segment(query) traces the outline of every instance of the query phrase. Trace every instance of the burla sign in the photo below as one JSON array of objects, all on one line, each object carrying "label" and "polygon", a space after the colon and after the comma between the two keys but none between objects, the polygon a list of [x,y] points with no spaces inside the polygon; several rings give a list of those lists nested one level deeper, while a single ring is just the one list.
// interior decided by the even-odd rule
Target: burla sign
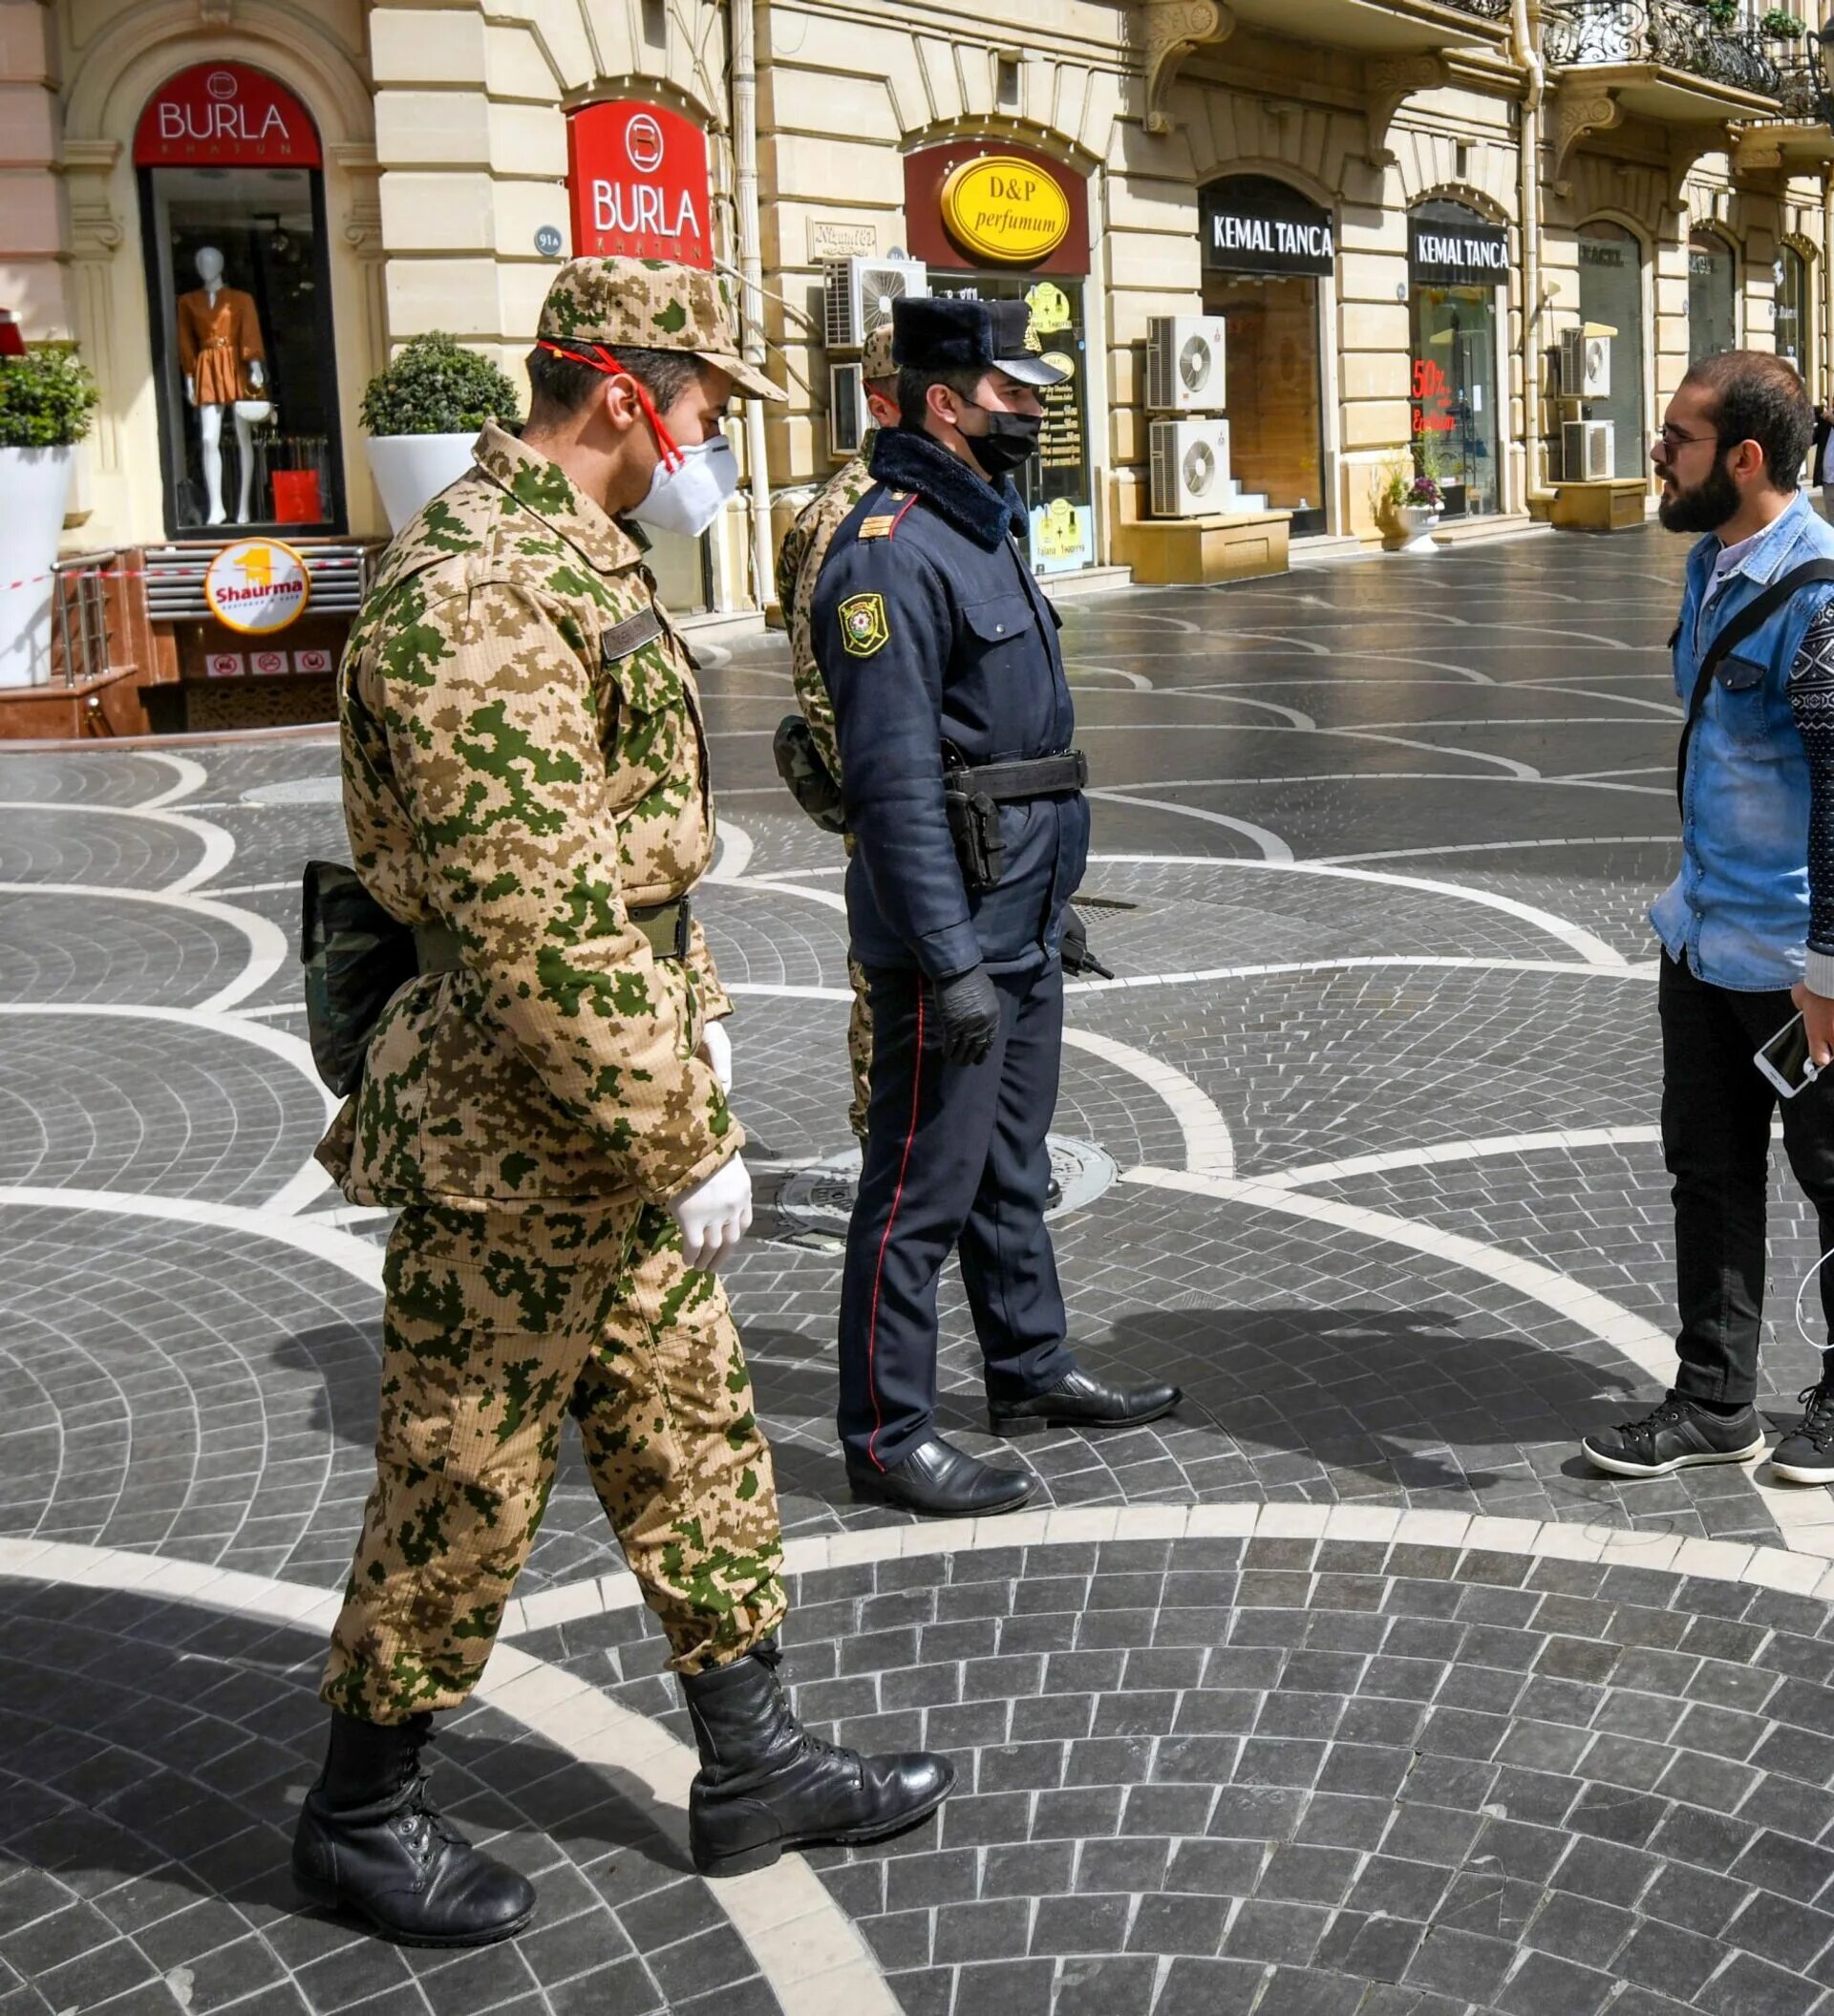
[{"label": "burla sign", "polygon": [[321,165],[320,141],[312,119],[301,101],[278,80],[244,63],[224,62],[194,65],[168,79],[146,103],[135,134],[134,159],[137,166],[208,164],[312,168]]},{"label": "burla sign", "polygon": [[586,105],[568,116],[569,191],[574,255],[661,258],[706,269],[713,267],[707,144],[704,133],[689,119],[666,108],[633,101],[614,101]]}]

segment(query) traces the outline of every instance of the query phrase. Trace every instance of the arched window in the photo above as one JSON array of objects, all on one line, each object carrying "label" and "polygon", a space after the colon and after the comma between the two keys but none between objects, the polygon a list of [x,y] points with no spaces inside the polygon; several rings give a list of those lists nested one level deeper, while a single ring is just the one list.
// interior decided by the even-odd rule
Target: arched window
[{"label": "arched window", "polygon": [[1651,420],[1646,406],[1643,323],[1642,249],[1628,228],[1603,220],[1582,226],[1578,240],[1580,312],[1588,333],[1610,341],[1610,393],[1586,401],[1586,417],[1612,423],[1612,472],[1619,477],[1644,474]]},{"label": "arched window", "polygon": [[1789,358],[1807,379],[1813,364],[1806,260],[1793,245],[1781,245],[1775,265],[1775,286],[1774,341],[1777,354]]},{"label": "arched window", "polygon": [[1500,429],[1503,395],[1498,350],[1498,295],[1508,280],[1507,232],[1468,205],[1448,199],[1419,202],[1409,213],[1411,357],[1411,424],[1416,468],[1440,483],[1447,516],[1474,515],[1501,510]]},{"label": "arched window", "polygon": [[306,534],[341,532],[345,520],[332,318],[320,140],[309,111],[284,83],[244,63],[196,64],[166,80],[143,108],[135,139],[156,373],[168,532],[195,537],[220,525],[288,526]]},{"label": "arched window", "polygon": [[1695,230],[1689,240],[1689,364],[1738,347],[1737,285],[1737,261],[1733,246],[1716,232]]}]

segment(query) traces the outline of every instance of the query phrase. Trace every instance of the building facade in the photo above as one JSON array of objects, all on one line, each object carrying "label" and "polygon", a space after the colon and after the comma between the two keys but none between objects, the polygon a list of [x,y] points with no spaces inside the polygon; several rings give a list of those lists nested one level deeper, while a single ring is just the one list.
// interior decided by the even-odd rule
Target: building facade
[{"label": "building facade", "polygon": [[[714,535],[657,552],[671,605],[733,616],[761,609],[773,535],[856,438],[860,326],[898,286],[1026,297],[1038,344],[1072,366],[1029,487],[1034,565],[1060,581],[1137,562],[1155,518],[1145,340],[1153,317],[1202,317],[1225,327],[1223,393],[1205,408],[1225,518],[1277,517],[1293,538],[1374,541],[1391,477],[1433,474],[1452,525],[1521,522],[1578,477],[1628,487],[1645,473],[1650,433],[1690,357],[1734,342],[1787,351],[1822,393],[1830,363],[1830,141],[1805,42],[1728,0],[1016,0],[993,13],[878,0],[0,0],[0,296],[33,339],[75,340],[101,384],[99,422],[81,451],[65,543],[75,548],[192,549],[245,525],[353,549],[387,534],[356,416],[363,385],[406,338],[442,329],[517,371],[553,266],[577,247],[690,254],[731,272],[787,404],[736,424],[748,479]],[[225,345],[263,363],[260,385],[213,378]]]}]

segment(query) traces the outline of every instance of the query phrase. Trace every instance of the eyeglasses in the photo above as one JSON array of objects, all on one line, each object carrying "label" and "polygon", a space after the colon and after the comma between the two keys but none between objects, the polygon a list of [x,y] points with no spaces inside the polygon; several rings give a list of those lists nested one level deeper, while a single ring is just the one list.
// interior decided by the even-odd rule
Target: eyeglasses
[{"label": "eyeglasses", "polygon": [[1694,435],[1685,433],[1666,423],[1657,431],[1655,438],[1659,440],[1665,452],[1672,454],[1677,448],[1701,442],[1717,442],[1717,435]]}]

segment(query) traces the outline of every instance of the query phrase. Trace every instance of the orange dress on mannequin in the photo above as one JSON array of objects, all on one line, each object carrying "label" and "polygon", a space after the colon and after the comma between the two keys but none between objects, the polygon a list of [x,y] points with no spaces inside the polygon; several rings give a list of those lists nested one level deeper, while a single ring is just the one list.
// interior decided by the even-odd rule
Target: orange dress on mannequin
[{"label": "orange dress on mannequin", "polygon": [[265,348],[253,299],[245,291],[225,286],[219,288],[213,305],[208,290],[200,287],[178,298],[177,308],[180,361],[184,376],[195,377],[198,406],[222,405],[253,395],[255,389],[247,379],[246,367],[251,361],[266,364]]}]

